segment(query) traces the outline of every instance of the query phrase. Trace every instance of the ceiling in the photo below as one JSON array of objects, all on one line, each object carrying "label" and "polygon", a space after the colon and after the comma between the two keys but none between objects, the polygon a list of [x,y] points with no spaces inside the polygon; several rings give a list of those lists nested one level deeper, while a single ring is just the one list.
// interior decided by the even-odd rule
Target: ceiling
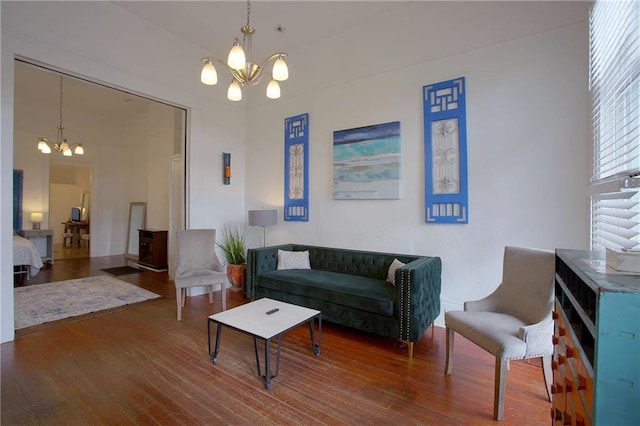
[{"label": "ceiling", "polygon": [[[147,111],[150,100],[114,89],[74,77],[66,75],[63,78],[63,100],[62,105],[63,111],[70,109],[83,111],[87,113],[110,117],[116,120],[123,120]],[[15,67],[14,96],[19,99],[42,104],[58,110],[60,102],[60,73],[19,61],[15,61]]]},{"label": "ceiling", "polygon": [[[328,1],[255,1],[251,3],[251,24],[256,30],[253,42],[253,60],[260,63],[275,51],[290,52],[348,31],[358,24],[391,9],[402,6],[406,2],[396,1],[356,1],[346,2]],[[202,48],[202,56],[217,56],[225,59],[235,37],[241,37],[240,27],[246,24],[247,2],[240,0],[228,1],[116,1],[115,4],[154,26],[159,27]],[[63,109],[75,109],[120,120],[139,114],[147,109],[149,100],[144,98],[70,76],[65,76],[63,83]],[[16,60],[15,77],[15,97],[24,99],[58,108],[60,88],[59,73]],[[199,58],[194,58],[194,63],[199,62]]]},{"label": "ceiling", "polygon": [[[569,25],[583,19],[586,15],[583,2],[490,1],[280,1],[254,0],[251,4],[251,24],[256,30],[253,42],[253,62],[260,63],[275,51],[287,51],[291,77],[285,84],[284,96],[291,96],[360,79],[505,41]],[[229,1],[112,1],[116,7],[136,17],[143,27],[145,22],[156,31],[160,28],[175,39],[186,40],[193,49],[169,71],[177,74],[161,74],[168,71],[160,66],[156,72],[165,80],[188,92],[224,100],[225,84],[216,85],[217,92],[203,89],[198,77],[201,56],[213,56],[225,59],[235,37],[241,36],[240,27],[246,24],[247,5],[244,0]],[[64,83],[64,106],[120,119],[138,114],[147,108],[148,100],[68,76]],[[59,99],[59,78],[57,74],[17,62],[15,77],[15,96],[57,106]],[[260,90],[255,94],[255,102],[268,102]],[[182,77],[188,74],[195,77],[187,82]],[[247,102],[254,100],[249,91]],[[153,46],[148,53],[159,51]]]},{"label": "ceiling", "polygon": [[[371,19],[392,9],[402,7],[409,2],[403,1],[254,1],[251,4],[250,24],[256,30],[253,40],[253,54],[254,62],[260,63],[275,51],[295,51],[324,39],[339,35]],[[246,24],[247,2],[242,0],[233,1],[124,1],[115,3],[144,20],[168,31],[203,48],[203,56],[215,56],[225,59],[236,37],[241,38],[240,28]]]}]

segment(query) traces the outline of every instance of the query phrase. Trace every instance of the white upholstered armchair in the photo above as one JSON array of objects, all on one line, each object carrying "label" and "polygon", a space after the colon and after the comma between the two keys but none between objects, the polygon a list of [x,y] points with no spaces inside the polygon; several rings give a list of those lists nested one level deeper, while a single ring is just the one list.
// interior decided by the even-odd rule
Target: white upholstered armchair
[{"label": "white upholstered armchair", "polygon": [[227,278],[222,266],[215,253],[216,239],[216,229],[193,229],[177,231],[177,257],[174,281],[176,288],[177,310],[177,320],[181,322],[182,312],[186,297],[186,289],[190,287],[207,286],[209,294],[209,302],[213,304],[213,289],[215,285],[221,284],[222,309],[226,311],[226,290]]},{"label": "white upholstered armchair", "polygon": [[495,356],[494,419],[503,420],[507,368],[509,360],[542,357],[543,374],[548,396],[551,400],[551,390],[552,374],[551,367],[553,324],[552,314],[554,297],[555,254],[551,251],[514,247],[506,247],[504,253],[502,282],[492,294],[480,300],[465,302],[463,311],[450,311],[445,313],[446,335],[446,359],[445,374],[451,374],[452,368],[454,332],[458,333]]}]

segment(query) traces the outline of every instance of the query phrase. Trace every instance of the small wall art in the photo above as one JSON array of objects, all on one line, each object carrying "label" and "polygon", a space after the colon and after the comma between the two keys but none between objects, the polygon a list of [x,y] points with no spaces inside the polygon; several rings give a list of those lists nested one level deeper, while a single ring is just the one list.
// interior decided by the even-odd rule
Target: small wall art
[{"label": "small wall art", "polygon": [[223,153],[223,183],[224,185],[228,185],[230,184],[231,172],[231,154],[229,153]]},{"label": "small wall art", "polygon": [[285,166],[284,173],[284,186],[285,190],[284,205],[284,221],[309,221],[309,114],[306,113],[291,117],[285,119],[284,132],[284,142],[285,146],[284,153]]},{"label": "small wall art", "polygon": [[401,154],[400,121],[391,122],[339,131],[334,131],[333,144],[333,198],[337,200],[360,199],[400,199],[400,166]]},{"label": "small wall art", "polygon": [[465,77],[428,85],[423,87],[424,139],[425,149],[425,223],[446,223],[467,224],[469,218],[468,203],[467,154],[466,109]]}]

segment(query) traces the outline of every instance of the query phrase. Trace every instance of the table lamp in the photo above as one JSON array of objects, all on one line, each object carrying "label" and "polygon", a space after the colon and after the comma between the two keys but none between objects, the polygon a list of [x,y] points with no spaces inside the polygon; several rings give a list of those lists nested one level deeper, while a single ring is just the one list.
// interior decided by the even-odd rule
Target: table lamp
[{"label": "table lamp", "polygon": [[34,230],[38,230],[40,229],[40,225],[43,220],[43,213],[41,212],[34,212],[30,213],[30,220],[32,223],[32,229]]},{"label": "table lamp", "polygon": [[263,226],[263,247],[267,246],[266,245],[266,226],[272,226],[277,224],[277,209],[271,209],[267,210],[249,210],[248,213],[249,222],[249,226]]}]

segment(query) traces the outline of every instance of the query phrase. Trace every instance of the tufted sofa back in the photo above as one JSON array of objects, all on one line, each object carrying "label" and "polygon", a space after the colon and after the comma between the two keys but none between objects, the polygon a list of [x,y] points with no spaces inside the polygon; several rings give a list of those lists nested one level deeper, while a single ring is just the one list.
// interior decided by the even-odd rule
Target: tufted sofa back
[{"label": "tufted sofa back", "polygon": [[404,263],[408,263],[419,258],[419,256],[395,255],[397,254],[362,251],[346,249],[320,247],[316,246],[295,245],[291,246],[293,251],[309,251],[311,269],[315,269],[385,280],[387,276],[388,268],[395,258]]}]

